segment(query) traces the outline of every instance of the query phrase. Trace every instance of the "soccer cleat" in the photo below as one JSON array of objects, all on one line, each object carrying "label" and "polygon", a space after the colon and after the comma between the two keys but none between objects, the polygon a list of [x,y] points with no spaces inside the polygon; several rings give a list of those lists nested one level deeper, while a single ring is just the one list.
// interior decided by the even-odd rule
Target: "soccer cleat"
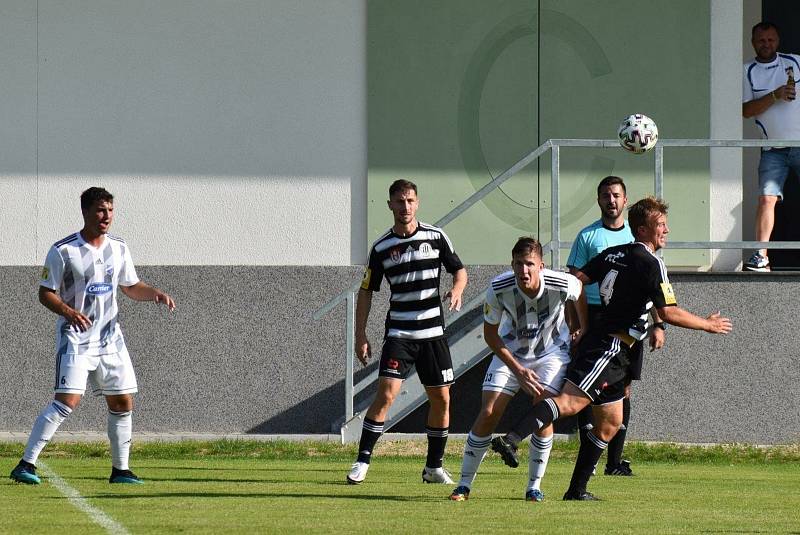
[{"label": "soccer cleat", "polygon": [[771,271],[769,260],[767,256],[763,255],[756,251],[748,260],[748,261],[744,263],[743,268],[745,270],[763,272],[767,272]]},{"label": "soccer cleat", "polygon": [[448,472],[442,468],[430,468],[426,466],[422,472],[422,481],[428,483],[455,484]]},{"label": "soccer cleat", "polygon": [[569,490],[564,494],[563,501],[569,501],[573,500],[578,501],[600,501],[600,499],[596,497],[588,491],[582,491],[580,492]]},{"label": "soccer cleat", "polygon": [[112,472],[109,478],[109,483],[116,484],[116,483],[123,484],[143,484],[144,482],[130,470],[122,470],[112,467]]},{"label": "soccer cleat", "polygon": [[13,480],[20,483],[36,485],[41,483],[41,479],[36,474],[36,469],[34,465],[23,460],[20,460],[17,466],[12,471],[9,477]]},{"label": "soccer cleat", "polygon": [[630,467],[630,461],[626,460],[622,460],[619,465],[613,466],[606,466],[604,473],[605,475],[622,476],[632,476],[634,475]]},{"label": "soccer cleat", "polygon": [[360,484],[365,480],[367,472],[369,468],[369,463],[359,462],[355,462],[352,466],[350,471],[347,477],[347,483],[353,485]]},{"label": "soccer cleat", "polygon": [[534,502],[540,502],[544,501],[544,495],[542,491],[538,489],[530,489],[526,491],[525,497],[525,501]]},{"label": "soccer cleat", "polygon": [[519,465],[519,461],[516,453],[518,448],[509,440],[502,436],[498,436],[491,440],[491,449],[499,454],[506,465],[512,468],[517,468]]},{"label": "soccer cleat", "polygon": [[465,486],[459,486],[454,489],[449,498],[450,500],[455,501],[466,501],[469,497],[470,492],[470,488]]}]

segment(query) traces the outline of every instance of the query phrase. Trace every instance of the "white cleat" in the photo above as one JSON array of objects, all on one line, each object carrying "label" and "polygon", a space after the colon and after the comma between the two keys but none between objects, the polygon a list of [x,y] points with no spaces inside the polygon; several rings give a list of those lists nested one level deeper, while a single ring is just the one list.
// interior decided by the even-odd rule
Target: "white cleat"
[{"label": "white cleat", "polygon": [[347,477],[347,483],[353,485],[360,484],[365,480],[367,472],[369,468],[369,464],[361,462],[355,462],[352,466],[350,471]]},{"label": "white cleat", "polygon": [[442,468],[430,468],[426,466],[422,472],[422,480],[427,483],[454,484],[454,482],[449,473]]}]

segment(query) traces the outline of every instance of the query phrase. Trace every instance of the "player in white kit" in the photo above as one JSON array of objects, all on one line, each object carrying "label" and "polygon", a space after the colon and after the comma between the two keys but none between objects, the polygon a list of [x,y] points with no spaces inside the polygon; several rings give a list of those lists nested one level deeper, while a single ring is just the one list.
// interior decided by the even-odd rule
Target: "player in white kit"
[{"label": "player in white kit", "polygon": [[[559,393],[563,384],[573,339],[577,341],[587,321],[587,308],[580,281],[572,275],[543,268],[541,244],[533,238],[525,237],[519,239],[512,250],[512,270],[494,278],[487,291],[484,309],[484,338],[495,355],[484,379],[481,410],[468,435],[465,445],[460,480],[450,497],[454,502],[468,499],[477,471],[491,443],[492,435],[509,402],[520,388],[538,401]],[[550,425],[531,436],[528,483],[525,495],[526,501],[539,502],[545,498],[539,486],[546,469],[553,441],[553,429]],[[579,325],[570,330],[565,317],[566,306],[573,307]]]},{"label": "player in white kit", "polygon": [[112,464],[110,483],[139,483],[143,482],[129,469],[128,462],[132,433],[133,393],[138,391],[135,374],[118,321],[116,291],[118,287],[131,299],[165,304],[172,311],[176,304],[169,295],[139,280],[127,244],[119,238],[107,234],[113,219],[113,196],[103,188],[91,187],[81,194],[81,206],[84,222],[84,229],[55,243],[48,252],[39,286],[39,302],[59,316],[56,327],[56,366],[54,399],[39,415],[35,422],[22,458],[9,477],[20,483],[40,484],[35,467],[38,456],[59,427],[77,406],[86,389],[88,379],[94,393],[105,396],[108,408],[108,434],[111,446]]}]

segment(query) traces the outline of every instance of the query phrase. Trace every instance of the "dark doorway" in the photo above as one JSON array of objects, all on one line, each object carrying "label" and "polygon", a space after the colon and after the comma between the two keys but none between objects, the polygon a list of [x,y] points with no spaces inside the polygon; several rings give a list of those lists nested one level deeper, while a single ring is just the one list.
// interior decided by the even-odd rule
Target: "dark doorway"
[{"label": "dark doorway", "polygon": [[[773,22],[780,28],[780,52],[800,54],[800,4],[795,0],[763,0],[762,7],[762,20]],[[787,182],[784,188],[784,201],[777,205],[775,215],[775,225],[770,240],[775,241],[800,241],[800,181],[794,172],[790,172]],[[773,270],[800,270],[800,250],[790,250],[770,249],[769,254],[770,262]]]}]

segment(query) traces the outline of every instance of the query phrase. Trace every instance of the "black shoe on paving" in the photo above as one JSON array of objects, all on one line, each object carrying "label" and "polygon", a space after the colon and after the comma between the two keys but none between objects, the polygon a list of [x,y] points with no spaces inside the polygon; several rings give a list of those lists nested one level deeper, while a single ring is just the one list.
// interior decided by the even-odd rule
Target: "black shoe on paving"
[{"label": "black shoe on paving", "polygon": [[502,436],[498,436],[491,440],[491,449],[499,454],[506,465],[512,468],[517,468],[519,465],[519,461],[516,453],[517,447],[509,440]]},{"label": "black shoe on paving", "polygon": [[600,499],[596,497],[588,491],[581,491],[581,492],[569,490],[564,494],[563,501],[577,500],[575,501],[600,501]]},{"label": "black shoe on paving", "polygon": [[613,466],[606,466],[604,473],[605,475],[622,476],[632,476],[634,475],[630,467],[630,461],[626,460],[622,460],[619,465]]}]

